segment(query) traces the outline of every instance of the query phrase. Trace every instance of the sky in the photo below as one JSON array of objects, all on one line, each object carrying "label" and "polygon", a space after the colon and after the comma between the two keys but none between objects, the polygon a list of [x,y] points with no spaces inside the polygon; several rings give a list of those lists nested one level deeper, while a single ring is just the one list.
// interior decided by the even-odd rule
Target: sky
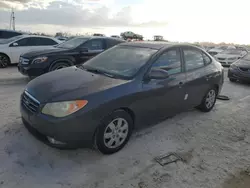
[{"label": "sky", "polygon": [[73,34],[96,33],[102,33],[108,36],[113,35],[120,35],[121,32],[130,31],[141,34],[147,39],[153,39],[153,35],[162,35],[166,39],[171,41],[190,42],[213,42],[217,43],[222,42],[244,44],[250,44],[250,25],[248,22],[250,18],[249,4],[248,0],[0,0],[0,28],[9,29],[10,15],[10,10],[14,7],[16,19],[16,30],[21,30],[35,32],[44,32],[50,34],[54,34],[57,32],[68,32]]}]

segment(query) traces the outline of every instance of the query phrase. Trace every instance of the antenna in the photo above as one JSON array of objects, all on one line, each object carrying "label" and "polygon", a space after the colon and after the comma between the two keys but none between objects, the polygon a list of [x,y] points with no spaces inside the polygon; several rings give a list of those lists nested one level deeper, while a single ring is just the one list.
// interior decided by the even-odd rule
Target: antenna
[{"label": "antenna", "polygon": [[13,7],[11,11],[10,24],[10,29],[13,29],[15,32],[15,15]]}]

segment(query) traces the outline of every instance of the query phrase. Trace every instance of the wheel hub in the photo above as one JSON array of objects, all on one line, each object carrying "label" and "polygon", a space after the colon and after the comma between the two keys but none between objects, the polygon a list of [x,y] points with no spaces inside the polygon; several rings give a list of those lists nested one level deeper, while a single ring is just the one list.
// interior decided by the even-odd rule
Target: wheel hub
[{"label": "wheel hub", "polygon": [[128,123],[125,119],[121,118],[117,118],[113,120],[112,120],[108,125],[105,130],[104,135],[104,143],[106,147],[111,148],[116,148],[123,144],[126,139],[128,135]]}]

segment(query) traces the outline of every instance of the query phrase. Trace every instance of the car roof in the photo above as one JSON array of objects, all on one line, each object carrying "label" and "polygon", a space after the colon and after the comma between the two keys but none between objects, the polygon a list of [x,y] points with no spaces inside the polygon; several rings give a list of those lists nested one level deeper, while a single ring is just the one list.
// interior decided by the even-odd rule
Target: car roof
[{"label": "car roof", "polygon": [[73,38],[81,38],[96,39],[108,39],[112,40],[123,41],[124,43],[125,40],[118,38],[111,37],[101,36],[78,36]]},{"label": "car roof", "polygon": [[129,42],[120,44],[120,45],[127,46],[141,47],[154,49],[159,50],[162,48],[167,48],[177,46],[188,46],[197,48],[199,47],[186,43],[174,43],[170,42],[148,41],[138,41],[134,42]]},{"label": "car roof", "polygon": [[54,39],[58,40],[54,37],[47,36],[37,35],[31,35],[25,34],[20,36],[23,38],[30,37],[37,37],[46,38]]}]

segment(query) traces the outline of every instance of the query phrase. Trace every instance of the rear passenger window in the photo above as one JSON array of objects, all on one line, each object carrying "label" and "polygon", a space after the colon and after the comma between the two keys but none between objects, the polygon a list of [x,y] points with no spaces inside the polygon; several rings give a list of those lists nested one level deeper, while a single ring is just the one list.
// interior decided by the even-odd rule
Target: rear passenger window
[{"label": "rear passenger window", "polygon": [[192,49],[185,49],[183,50],[184,54],[185,63],[186,71],[187,71],[203,67],[204,65],[204,61],[203,56],[201,51]]},{"label": "rear passenger window", "polygon": [[204,53],[202,53],[203,55],[203,57],[205,65],[210,64],[211,63],[211,59]]},{"label": "rear passenger window", "polygon": [[173,49],[165,52],[159,57],[153,65],[152,67],[157,68],[159,68],[168,71],[169,76],[170,75],[178,73],[182,72],[181,71],[181,65],[180,54],[178,49]]},{"label": "rear passenger window", "polygon": [[54,40],[47,38],[40,38],[40,40],[39,45],[46,46],[52,45],[56,45],[57,44]]}]

